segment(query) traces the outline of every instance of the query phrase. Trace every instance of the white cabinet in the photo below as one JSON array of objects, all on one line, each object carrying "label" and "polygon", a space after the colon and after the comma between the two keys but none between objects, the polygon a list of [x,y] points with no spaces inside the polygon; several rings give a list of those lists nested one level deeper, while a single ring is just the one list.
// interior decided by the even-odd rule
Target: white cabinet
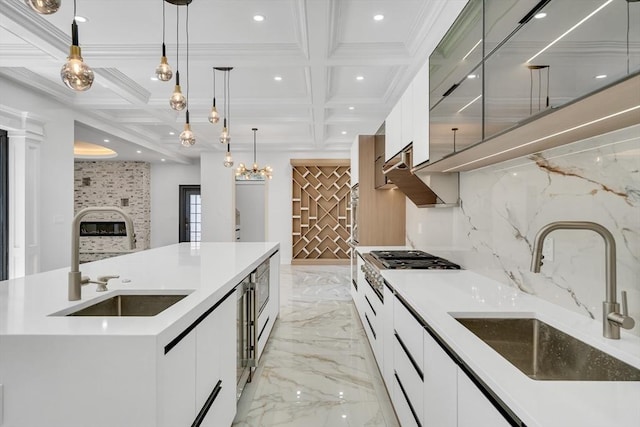
[{"label": "white cabinet", "polygon": [[196,369],[194,363],[196,356],[196,335],[192,333],[186,336],[165,354],[160,355],[158,384],[159,402],[158,409],[159,427],[187,426],[192,424],[195,416]]},{"label": "white cabinet", "polygon": [[395,300],[395,296],[389,287],[385,285],[384,290],[384,300],[382,318],[383,350],[383,365],[382,372],[383,378],[390,396],[393,401],[394,379],[393,355],[395,344],[393,319],[393,315]]},{"label": "white cabinet", "polygon": [[385,121],[385,161],[387,161],[397,154],[403,147],[402,142],[402,103],[399,101],[391,111]]},{"label": "white cabinet", "polygon": [[425,427],[457,427],[457,385],[458,367],[428,332],[424,330],[424,409]]},{"label": "white cabinet", "polygon": [[402,124],[401,143],[398,151],[413,141],[413,134],[414,130],[413,125],[414,93],[413,83],[411,83],[402,96],[401,100],[402,106],[401,110],[402,112],[401,122]]},{"label": "white cabinet", "polygon": [[427,60],[414,79],[412,83],[413,99],[412,110],[413,116],[412,120],[413,130],[413,159],[412,157],[413,167],[418,165],[429,159],[429,61]]},{"label": "white cabinet", "polygon": [[359,136],[356,136],[354,141],[351,146],[350,155],[350,161],[351,165],[350,171],[351,187],[359,183]]},{"label": "white cabinet", "polygon": [[458,427],[475,427],[479,426],[506,427],[510,425],[506,420],[489,401],[468,377],[459,369],[457,382],[458,394]]},{"label": "white cabinet", "polygon": [[364,311],[364,320],[363,324],[376,360],[379,370],[382,371],[383,367],[383,341],[382,326],[384,322],[382,317],[383,313],[383,304],[377,294],[369,283],[365,279],[364,283],[361,287],[362,297],[363,298],[362,307]]}]

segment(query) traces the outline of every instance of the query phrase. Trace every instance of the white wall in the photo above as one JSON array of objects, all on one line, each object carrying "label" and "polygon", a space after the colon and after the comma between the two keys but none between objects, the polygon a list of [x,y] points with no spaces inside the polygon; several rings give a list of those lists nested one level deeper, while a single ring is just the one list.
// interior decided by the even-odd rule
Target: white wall
[{"label": "white wall", "polygon": [[[34,115],[43,125],[43,133],[29,154],[26,169],[17,171],[28,179],[27,186],[19,191],[26,191],[27,202],[22,212],[11,212],[10,221],[21,219],[26,221],[27,235],[24,249],[30,256],[26,264],[26,273],[32,273],[64,267],[70,265],[70,226],[73,216],[73,167],[74,113],[63,105],[35,92],[26,89],[8,80],[0,78],[1,109],[19,111],[25,119]],[[6,115],[0,115],[0,127],[9,130],[9,136],[22,144],[25,140],[29,140],[28,120],[24,120],[22,126],[6,121]]]},{"label": "white wall", "polygon": [[[338,158],[349,159],[349,151],[277,152],[270,152],[262,153],[258,151],[257,159],[260,166],[269,165],[274,169],[273,178],[268,181],[267,194],[268,240],[280,243],[281,259],[282,264],[290,264],[292,255],[292,222],[291,218],[292,212],[291,196],[292,186],[292,169],[290,163],[290,159],[311,159]],[[233,172],[223,166],[224,153],[204,153],[201,158],[203,229],[203,241],[231,241],[235,239],[234,233],[235,211],[228,206],[234,206],[234,177]],[[251,165],[253,153],[248,152],[239,152],[233,154],[236,167],[241,162]]]},{"label": "white wall", "polygon": [[179,237],[179,185],[200,185],[200,165],[151,164],[151,248],[178,243]]},{"label": "white wall", "polygon": [[[636,319],[640,317],[640,183],[638,147],[640,143],[640,126],[635,126],[531,156],[464,173],[460,177],[462,207],[447,209],[419,209],[407,201],[407,241],[410,245],[448,258],[469,269],[595,319],[601,319],[602,303],[605,293],[605,260],[603,239],[591,231],[555,231],[547,239],[554,244],[545,255],[544,264],[540,274],[529,272],[535,235],[541,227],[553,221],[566,220],[594,221],[608,228],[615,237],[617,250],[618,302],[621,290],[627,290],[630,314]],[[632,332],[640,335],[639,321]]]}]

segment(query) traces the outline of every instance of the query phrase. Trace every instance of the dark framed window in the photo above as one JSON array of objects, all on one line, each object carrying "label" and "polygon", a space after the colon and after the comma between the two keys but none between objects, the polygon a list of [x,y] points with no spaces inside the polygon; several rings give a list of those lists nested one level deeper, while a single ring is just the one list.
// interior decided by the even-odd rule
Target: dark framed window
[{"label": "dark framed window", "polygon": [[200,185],[179,185],[179,242],[201,242],[201,202]]},{"label": "dark framed window", "polygon": [[9,176],[8,165],[9,167],[8,155],[9,147],[8,134],[5,130],[0,130],[0,259],[0,280],[6,280],[8,277],[9,247],[9,208],[8,204],[9,190]]}]

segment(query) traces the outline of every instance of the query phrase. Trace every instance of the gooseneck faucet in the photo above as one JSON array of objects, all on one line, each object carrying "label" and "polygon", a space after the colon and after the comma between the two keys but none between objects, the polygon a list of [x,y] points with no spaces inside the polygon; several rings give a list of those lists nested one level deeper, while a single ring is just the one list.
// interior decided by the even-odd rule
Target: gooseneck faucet
[{"label": "gooseneck faucet", "polygon": [[71,266],[68,278],[68,300],[73,301],[80,300],[81,296],[81,288],[82,284],[90,282],[88,278],[83,278],[79,269],[79,247],[80,225],[81,221],[87,214],[94,213],[103,213],[107,212],[120,214],[125,222],[125,228],[129,249],[135,249],[135,238],[133,222],[130,216],[120,208],[114,207],[88,207],[79,211],[74,218],[72,222],[71,257]]},{"label": "gooseneck faucet", "polygon": [[540,229],[535,238],[531,267],[531,271],[539,274],[542,263],[542,251],[543,243],[547,235],[553,231],[561,229],[572,230],[590,230],[596,232],[603,238],[605,243],[606,281],[606,291],[605,300],[603,303],[603,336],[612,339],[620,339],[620,327],[627,329],[633,328],[635,324],[634,319],[628,316],[628,309],[627,304],[626,291],[622,291],[622,313],[619,312],[620,305],[617,301],[616,278],[616,247],[614,238],[610,231],[601,225],[593,222],[581,221],[556,221],[548,224]]}]

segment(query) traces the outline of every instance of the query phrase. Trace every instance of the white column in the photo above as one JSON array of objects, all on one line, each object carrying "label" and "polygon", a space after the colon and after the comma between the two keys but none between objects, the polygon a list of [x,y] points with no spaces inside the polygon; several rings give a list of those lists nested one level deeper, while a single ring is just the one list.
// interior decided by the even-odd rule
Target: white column
[{"label": "white column", "polygon": [[235,240],[235,168],[226,168],[223,164],[225,152],[219,152],[214,153],[201,153],[201,192],[202,214],[202,242],[230,242]]}]

